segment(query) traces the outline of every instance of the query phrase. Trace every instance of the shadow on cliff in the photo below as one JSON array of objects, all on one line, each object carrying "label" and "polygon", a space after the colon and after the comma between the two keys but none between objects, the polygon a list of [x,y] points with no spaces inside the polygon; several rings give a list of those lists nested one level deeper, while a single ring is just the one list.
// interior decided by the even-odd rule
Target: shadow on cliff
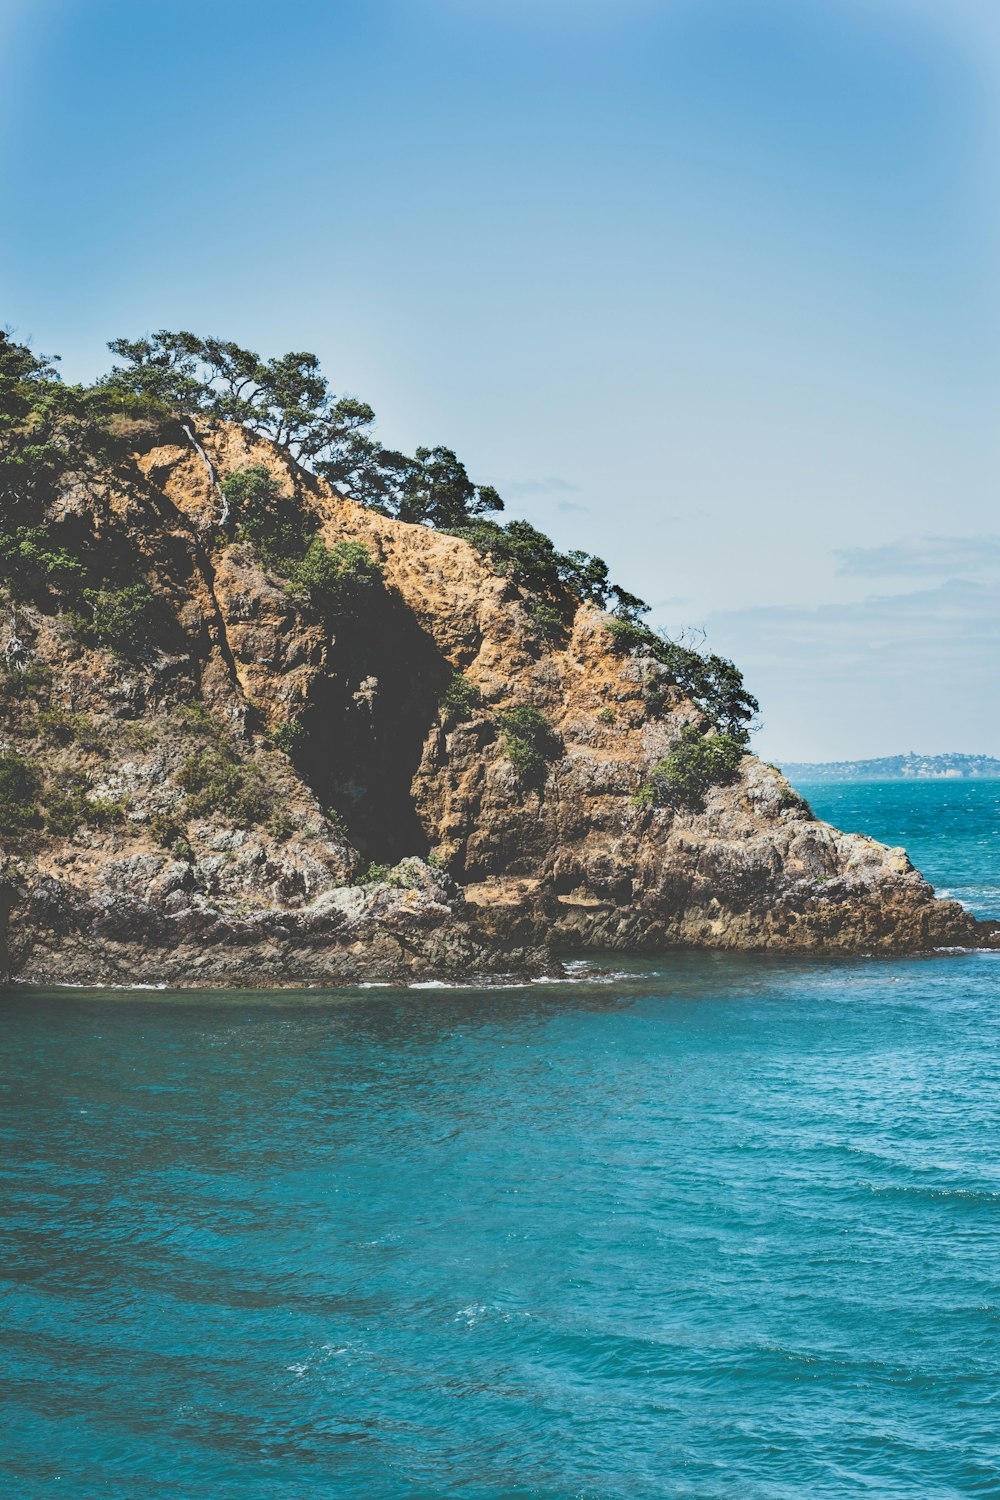
[{"label": "shadow on cliff", "polygon": [[329,671],[313,690],[311,703],[302,720],[306,735],[294,763],[324,806],[335,809],[345,819],[352,843],[371,861],[391,864],[408,855],[426,855],[431,845],[416,812],[411,788],[427,734],[436,718],[441,697],[453,668],[396,593],[379,590],[373,598],[362,601],[354,616],[337,628],[331,643]]}]

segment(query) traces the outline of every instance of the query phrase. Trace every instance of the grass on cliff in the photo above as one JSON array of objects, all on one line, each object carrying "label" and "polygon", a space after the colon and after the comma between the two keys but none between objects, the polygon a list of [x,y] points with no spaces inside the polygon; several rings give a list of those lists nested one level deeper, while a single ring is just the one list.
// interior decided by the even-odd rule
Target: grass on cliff
[{"label": "grass on cliff", "polygon": [[125,816],[122,801],[91,797],[86,775],[73,771],[59,771],[46,775],[38,764],[13,751],[0,753],[0,834],[17,840],[42,829],[56,837],[70,836],[81,827],[103,828]]}]

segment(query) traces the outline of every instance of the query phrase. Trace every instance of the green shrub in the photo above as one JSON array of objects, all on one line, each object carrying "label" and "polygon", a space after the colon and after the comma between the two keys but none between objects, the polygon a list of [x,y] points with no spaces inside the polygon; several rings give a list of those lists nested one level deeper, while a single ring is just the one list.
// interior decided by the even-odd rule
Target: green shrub
[{"label": "green shrub", "polygon": [[285,842],[295,831],[297,825],[292,817],[287,813],[280,809],[273,812],[267,820],[266,829],[269,835],[277,842]]},{"label": "green shrub", "polygon": [[606,706],[601,710],[597,716],[598,720],[602,723],[609,726],[615,724],[615,716],[613,711],[610,706]]},{"label": "green shrub", "polygon": [[745,688],[741,674],[733,662],[714,653],[704,654],[653,631],[641,622],[631,618],[611,618],[604,623],[613,649],[616,653],[651,657],[662,669],[647,685],[644,694],[648,713],[658,714],[667,700],[669,686],[675,685],[708,716],[716,729],[746,745],[749,739],[750,727],[759,710],[759,703]]},{"label": "green shrub", "polygon": [[86,750],[98,750],[104,747],[104,737],[86,714],[74,713],[58,708],[40,709],[35,720],[42,734],[62,744],[76,743]]},{"label": "green shrub", "polygon": [[455,671],[439,701],[439,711],[444,728],[448,728],[471,719],[482,704],[481,690],[460,671]]},{"label": "green shrub", "polygon": [[15,752],[0,752],[0,833],[16,838],[41,825],[41,816],[37,801],[43,780],[36,767]]},{"label": "green shrub", "polygon": [[182,732],[186,735],[196,735],[202,737],[215,737],[219,731],[219,727],[203,703],[199,701],[191,701],[178,706],[175,712]]},{"label": "green shrub", "polygon": [[242,764],[230,746],[201,747],[186,759],[178,775],[179,784],[187,794],[184,811],[187,818],[207,817],[221,813],[235,826],[251,826],[265,821],[271,810],[271,801],[258,767]]},{"label": "green shrub", "polygon": [[232,510],[237,535],[254,545],[264,563],[288,580],[288,593],[297,600],[309,603],[326,616],[341,617],[356,612],[367,594],[382,581],[382,568],[363,542],[344,540],[328,548],[296,497],[285,496],[267,468],[259,465],[228,474],[220,486]]},{"label": "green shrub", "polygon": [[184,830],[181,824],[173,814],[162,812],[154,812],[149,819],[149,831],[154,842],[167,849],[171,848],[180,839],[184,836]]},{"label": "green shrub", "polygon": [[452,528],[450,533],[467,541],[487,559],[494,572],[511,580],[548,602],[551,609],[582,598],[603,607],[610,593],[629,599],[633,597],[609,586],[607,565],[600,559],[580,551],[560,553],[550,538],[526,521],[514,520],[504,526],[491,519],[478,518],[465,525]]},{"label": "green shrub", "polygon": [[527,601],[525,609],[534,632],[547,642],[557,640],[565,633],[566,625],[563,614],[549,599],[535,596]]},{"label": "green shrub", "polygon": [[300,720],[296,719],[290,719],[276,726],[269,734],[270,742],[280,751],[291,757],[306,739],[306,732]]},{"label": "green shrub", "polygon": [[364,544],[356,541],[341,541],[331,549],[317,536],[309,542],[303,558],[286,562],[283,570],[290,579],[289,591],[294,597],[306,600],[327,617],[342,617],[356,612],[363,600],[382,580],[382,568]]},{"label": "green shrub", "polygon": [[649,780],[640,788],[632,802],[638,807],[654,807],[669,806],[701,810],[705,795],[711,786],[729,784],[735,779],[745,750],[741,742],[733,736],[722,733],[705,735],[696,727],[689,725],[683,729],[679,740],[668,756],[657,763],[652,769]]},{"label": "green shrub", "polygon": [[10,700],[39,697],[51,688],[53,676],[50,668],[34,663],[29,663],[21,668],[8,665],[4,657],[0,654],[0,697]]},{"label": "green shrub", "polygon": [[71,836],[79,827],[103,828],[122,819],[125,809],[125,802],[102,797],[92,798],[89,793],[89,782],[84,774],[69,772],[47,784],[43,792],[45,809],[44,820],[46,830],[55,836]]},{"label": "green shrub", "polygon": [[519,705],[498,715],[496,722],[501,732],[503,753],[514,767],[520,780],[527,786],[538,786],[543,781],[548,763],[556,759],[561,752],[560,743],[548,720],[540,711],[529,705]]},{"label": "green shrub", "polygon": [[619,654],[626,655],[644,649],[650,652],[654,652],[658,638],[650,628],[639,621],[627,618],[611,617],[605,623],[605,628],[609,636],[612,649]]},{"label": "green shrub", "polygon": [[84,562],[66,547],[60,545],[52,527],[40,526],[17,526],[0,529],[0,576],[28,591],[36,585],[51,586],[62,593],[79,587],[87,572]]},{"label": "green shrub", "polygon": [[154,604],[153,596],[145,583],[140,582],[120,588],[85,589],[82,596],[91,609],[91,618],[86,629],[87,636],[95,642],[123,655],[131,654],[147,645],[153,620]]},{"label": "green shrub", "polygon": [[157,730],[151,726],[137,721],[133,721],[120,726],[120,732],[124,740],[133,748],[139,751],[150,750],[158,741],[159,736]]},{"label": "green shrub", "polygon": [[308,543],[306,518],[296,500],[284,495],[272,474],[261,464],[232,472],[221,481],[220,488],[230,507],[237,536],[254,545],[264,560],[284,571],[278,564],[302,554]]}]

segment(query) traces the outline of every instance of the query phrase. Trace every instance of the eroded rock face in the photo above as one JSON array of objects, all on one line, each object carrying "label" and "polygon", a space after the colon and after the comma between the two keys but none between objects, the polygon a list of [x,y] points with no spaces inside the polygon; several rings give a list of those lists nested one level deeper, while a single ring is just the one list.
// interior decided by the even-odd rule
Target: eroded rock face
[{"label": "eroded rock face", "polygon": [[[228,985],[326,984],[545,968],[560,951],[658,949],[677,944],[813,952],[891,952],[992,942],[992,924],[978,924],[956,903],[938,901],[903,853],[816,821],[779,772],[747,754],[734,784],[711,790],[700,812],[636,806],[635,794],[699,711],[674,688],[652,714],[643,693],[655,664],[615,654],[601,614],[582,605],[559,642],[545,645],[535,633],[522,593],[461,540],[376,516],[297,470],[287,456],[229,426],[197,433],[218,473],[261,462],[314,513],[326,541],[362,540],[384,568],[385,589],[332,633],[261,566],[252,548],[218,531],[219,497],[206,463],[176,428],[148,436],[135,454],[59,497],[56,512],[130,554],[153,586],[161,613],[156,649],[128,662],[104,649],[81,647],[68,621],[35,607],[18,610],[32,668],[3,682],[3,740],[56,778],[77,774],[115,814],[71,833],[37,832],[7,847],[0,871],[0,965],[38,981]],[[497,716],[523,704],[541,711],[558,742],[538,784],[527,787],[507,755]],[[437,705],[459,668],[483,697],[464,722],[446,725]],[[214,769],[230,775],[230,796],[198,798],[196,782]],[[287,755],[270,738],[296,720],[302,731]],[[361,881],[369,860],[395,867]]]}]

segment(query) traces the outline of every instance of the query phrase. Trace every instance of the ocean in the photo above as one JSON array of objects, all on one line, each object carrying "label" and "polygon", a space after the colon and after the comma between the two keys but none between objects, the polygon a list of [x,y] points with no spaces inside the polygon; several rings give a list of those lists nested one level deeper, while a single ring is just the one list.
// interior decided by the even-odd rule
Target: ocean
[{"label": "ocean", "polygon": [[[0,999],[0,1169],[3,1173],[0,1494],[19,1500],[361,1500],[663,1500],[667,1497],[943,1497],[1000,1495],[1000,952],[821,962],[687,952],[650,961],[604,960],[602,978],[523,986],[269,994],[11,990]],[[932,881],[985,915],[1000,915],[1000,782],[802,786],[820,816],[905,846]]]}]

